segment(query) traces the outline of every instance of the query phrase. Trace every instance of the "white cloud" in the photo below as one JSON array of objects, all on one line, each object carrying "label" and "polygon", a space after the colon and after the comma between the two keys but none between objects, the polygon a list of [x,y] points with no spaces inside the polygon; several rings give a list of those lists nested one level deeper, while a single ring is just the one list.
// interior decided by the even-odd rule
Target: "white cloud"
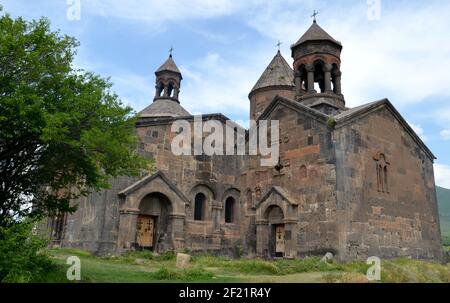
[{"label": "white cloud", "polygon": [[[324,11],[331,11],[328,16],[319,17],[319,24],[335,38],[341,41],[344,46],[342,55],[343,91],[349,106],[354,106],[373,99],[388,97],[397,104],[404,104],[421,101],[425,98],[438,94],[450,97],[450,91],[444,89],[448,84],[448,72],[450,68],[450,39],[446,39],[450,25],[450,3],[441,1],[428,1],[420,6],[411,2],[394,5],[387,7],[382,6],[381,21],[369,22],[366,17],[367,9],[365,1],[353,6],[334,6]],[[304,5],[283,9],[284,3],[278,6],[270,5],[262,11],[255,12],[255,18],[250,18],[249,24],[262,34],[274,39],[280,39],[292,43],[299,38],[311,23],[307,15],[310,1],[303,1]],[[319,2],[319,6],[325,3]]]},{"label": "white cloud", "polygon": [[[247,125],[249,106],[248,94],[265,67],[261,67],[248,69],[223,58],[220,54],[211,52],[196,60],[187,63],[177,62],[183,77],[180,94],[180,104],[193,114],[224,113],[240,120],[238,122],[242,125]],[[114,83],[113,90],[117,92],[124,103],[131,106],[138,112],[153,102],[153,97],[155,92],[154,85],[155,79],[154,75],[144,76],[117,70],[111,73],[111,81]],[[255,62],[262,60],[255,60],[254,66],[259,65]],[[270,57],[264,59],[269,63]]]},{"label": "white cloud", "polygon": [[123,72],[118,72],[111,76],[111,81],[114,85],[113,86],[113,90],[119,93],[120,92],[119,96],[123,102],[123,103],[132,107],[137,111],[139,111],[152,103],[155,92],[154,85],[154,78],[149,77],[145,77],[140,75]]},{"label": "white cloud", "polygon": [[[228,0],[127,0],[82,0],[82,15],[104,16],[142,22],[139,27],[155,29],[162,24],[187,20],[197,20],[230,16],[258,31],[261,35],[274,42],[279,39],[283,42],[282,49],[288,61],[292,62],[288,55],[289,45],[295,42],[311,24],[310,14],[314,8],[320,11],[318,23],[345,46],[342,54],[343,88],[348,107],[355,106],[365,102],[388,97],[397,105],[418,102],[433,95],[450,96],[450,90],[446,90],[450,65],[450,41],[448,37],[450,2],[444,1],[411,2],[401,1],[388,5],[382,2],[381,21],[367,21],[367,1],[356,1],[345,5],[324,1],[302,0],[269,1],[257,0],[240,1]],[[243,50],[235,47],[233,51],[241,56],[239,60],[227,58],[218,61],[220,72],[216,72],[217,66],[211,70],[180,62],[185,78],[182,89],[182,98],[193,102],[193,110],[228,111],[228,108],[243,110],[248,106],[247,94],[271,58],[254,52],[273,52],[273,45],[268,43],[266,50],[257,49]],[[211,41],[227,44],[236,36],[216,32],[205,26],[186,22],[192,31]],[[439,112],[439,117],[450,121],[450,110]],[[24,9],[30,6],[23,1],[18,1]],[[243,28],[242,35],[249,34],[248,29]],[[12,6],[17,1],[5,1]],[[153,80],[148,85],[153,91]],[[55,1],[42,1],[49,4]]]},{"label": "white cloud", "polygon": [[[193,114],[223,113],[230,118],[238,119],[238,123],[242,125],[248,125],[249,105],[248,94],[255,83],[274,54],[255,53],[253,59],[246,61],[247,67],[224,57],[215,52],[210,52],[199,59],[188,62],[175,60],[183,76],[183,80],[181,84],[180,99],[181,105]],[[112,69],[110,72],[113,91],[117,92],[124,103],[131,106],[138,112],[153,102],[155,91],[155,78],[154,74],[143,75]],[[88,61],[80,61],[77,67],[84,68],[91,66]]]},{"label": "white cloud", "polygon": [[195,18],[208,18],[228,15],[238,10],[243,4],[240,2],[229,0],[216,0],[212,1],[206,0],[191,0],[187,1],[181,0],[129,0],[125,1],[121,0],[84,0],[81,7],[86,10],[91,14],[109,17],[113,17],[146,22],[158,23],[166,21],[183,20]]},{"label": "white cloud", "polygon": [[[450,124],[450,107],[440,107],[433,113],[433,117],[437,117],[440,123],[443,124],[448,125],[449,122]],[[432,118],[431,116],[430,118]]]},{"label": "white cloud", "polygon": [[441,137],[445,140],[450,140],[450,129],[445,129],[447,130],[442,130],[440,133]]},{"label": "white cloud", "polygon": [[208,29],[205,29],[200,27],[192,26],[188,24],[184,24],[184,27],[188,28],[190,32],[194,33],[202,37],[211,42],[230,45],[230,44],[235,43],[244,39],[248,36],[247,35],[246,33],[241,33],[236,35],[235,33],[228,33],[225,31],[219,32]]},{"label": "white cloud", "polygon": [[187,109],[193,113],[203,113],[220,112],[237,117],[240,119],[246,119],[249,111],[249,105],[248,94],[265,67],[258,67],[258,55],[247,62],[247,66],[232,62],[224,58],[218,53],[210,52],[201,58],[192,62],[179,65],[184,78],[180,95],[180,101]]},{"label": "white cloud", "polygon": [[450,190],[450,166],[441,164],[434,164],[435,177],[436,183],[437,185],[442,187],[449,188]]},{"label": "white cloud", "polygon": [[[302,0],[272,1],[253,0],[245,1],[219,0],[214,1],[204,0],[130,0],[126,2],[119,0],[84,0],[82,8],[92,14],[152,23],[156,25],[169,22],[230,16],[238,17],[264,36],[274,41],[280,39],[283,43],[283,50],[288,51],[289,45],[295,42],[311,24],[310,13],[313,9],[320,9],[319,24],[345,46],[342,54],[343,90],[348,106],[354,106],[370,101],[387,97],[398,106],[418,102],[434,95],[450,96],[450,91],[444,89],[447,85],[447,72],[450,68],[450,39],[446,39],[450,25],[450,3],[442,1],[430,1],[418,3],[404,2],[388,6],[383,4],[380,21],[368,21],[367,16],[367,8],[366,1],[344,6],[323,1]],[[242,109],[249,91],[243,92],[244,88],[249,89],[259,76],[254,70],[262,70],[269,61],[254,65],[254,53],[249,50],[241,52],[240,56],[249,58],[248,60],[220,62],[223,73],[217,73],[213,70],[199,69],[189,64],[185,64],[183,72],[187,75],[184,89],[185,97],[193,102],[192,108],[198,111],[199,104],[203,102],[201,110],[221,111],[229,106]],[[221,43],[228,43],[231,38],[210,31],[206,28],[192,27],[192,31],[203,36],[207,39]],[[268,45],[267,51],[273,50],[272,45]]]}]

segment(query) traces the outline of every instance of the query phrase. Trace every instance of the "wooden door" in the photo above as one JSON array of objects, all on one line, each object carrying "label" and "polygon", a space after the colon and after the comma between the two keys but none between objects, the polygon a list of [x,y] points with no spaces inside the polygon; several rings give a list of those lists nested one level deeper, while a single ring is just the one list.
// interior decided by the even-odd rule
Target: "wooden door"
[{"label": "wooden door", "polygon": [[275,249],[276,255],[284,256],[285,250],[285,226],[283,225],[277,225],[276,228],[275,233],[276,241],[276,245]]},{"label": "wooden door", "polygon": [[154,223],[154,217],[150,216],[146,216],[140,215],[139,217],[138,215],[137,230],[137,242],[140,247],[152,247],[153,245]]}]

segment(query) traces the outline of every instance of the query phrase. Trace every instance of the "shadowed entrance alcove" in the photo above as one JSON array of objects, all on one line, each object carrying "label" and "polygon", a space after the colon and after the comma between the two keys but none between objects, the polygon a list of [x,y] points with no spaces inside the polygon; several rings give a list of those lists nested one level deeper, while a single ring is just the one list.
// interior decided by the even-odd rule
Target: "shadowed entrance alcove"
[{"label": "shadowed entrance alcove", "polygon": [[269,237],[269,255],[272,257],[284,257],[285,253],[285,234],[284,215],[282,209],[278,206],[272,205],[267,208],[265,216],[267,220],[270,234]]},{"label": "shadowed entrance alcove", "polygon": [[131,249],[142,248],[151,249],[161,252],[169,250],[183,250],[185,243],[184,227],[185,221],[185,206],[189,201],[175,185],[159,170],[157,173],[147,176],[133,184],[119,193],[121,200],[119,214],[120,218],[119,223],[118,246],[120,251],[126,251]]},{"label": "shadowed entrance alcove", "polygon": [[256,217],[257,233],[256,237],[257,243],[257,255],[261,257],[269,257],[267,258],[281,257],[292,258],[297,256],[298,247],[297,246],[298,222],[298,204],[285,190],[278,186],[274,186],[266,193],[256,205]]},{"label": "shadowed entrance alcove", "polygon": [[152,193],[147,195],[142,199],[140,204],[136,230],[136,244],[138,249],[150,249],[154,251],[164,251],[170,248],[170,242],[171,229],[169,216],[172,212],[172,208],[170,200],[164,195],[160,193]]}]

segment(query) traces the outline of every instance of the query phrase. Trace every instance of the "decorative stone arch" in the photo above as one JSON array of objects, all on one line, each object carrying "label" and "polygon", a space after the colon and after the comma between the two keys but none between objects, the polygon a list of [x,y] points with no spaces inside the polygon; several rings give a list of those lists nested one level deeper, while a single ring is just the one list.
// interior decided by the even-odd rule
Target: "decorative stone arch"
[{"label": "decorative stone arch", "polygon": [[[314,84],[318,82],[320,89],[320,93],[341,95],[341,85],[340,81],[341,77],[340,68],[341,63],[339,57],[321,54],[313,54],[304,57],[294,62],[294,67],[296,79],[296,92],[297,96],[303,96],[305,93],[314,94],[319,92],[314,88]],[[302,83],[305,78],[305,90],[302,89]],[[301,67],[305,67],[306,71],[301,71]]]},{"label": "decorative stone arch", "polygon": [[256,205],[257,243],[257,255],[261,257],[274,257],[273,253],[270,249],[271,245],[272,224],[275,224],[269,220],[270,209],[277,207],[283,212],[283,217],[280,223],[284,224],[285,232],[285,257],[296,258],[298,249],[296,243],[297,243],[298,223],[298,203],[294,200],[282,188],[275,186],[268,191]]},{"label": "decorative stone arch", "polygon": [[[240,214],[243,206],[241,204],[240,190],[236,188],[228,188],[224,193],[222,196],[223,213],[221,217],[221,221],[228,224],[238,224],[240,219]],[[228,203],[234,203],[234,204],[231,211],[232,211],[232,218],[231,222],[226,222],[227,202],[228,199]],[[230,198],[234,200],[234,202],[231,202]]]},{"label": "decorative stone arch", "polygon": [[336,64],[340,66],[341,63],[339,59],[333,56],[326,55],[320,54],[314,54],[305,57],[301,59],[294,62],[294,66],[295,70],[298,70],[301,65],[305,66],[314,62],[318,60],[320,60],[328,64]]},{"label": "decorative stone arch", "polygon": [[197,182],[192,188],[190,192],[191,194],[202,190],[208,191],[211,196],[211,198],[215,200],[217,198],[216,191],[213,185],[206,182]]},{"label": "decorative stone arch", "polygon": [[153,192],[143,197],[139,205],[139,216],[137,221],[136,240],[136,248],[150,248],[154,251],[159,252],[169,250],[173,248],[172,239],[172,225],[170,224],[171,220],[170,216],[173,215],[172,204],[166,195],[159,192]]},{"label": "decorative stone arch", "polygon": [[163,195],[170,203],[170,210],[168,214],[168,225],[166,242],[164,246],[166,250],[179,250],[184,248],[184,236],[185,206],[189,201],[177,187],[160,171],[156,173],[148,176],[138,181],[119,193],[121,200],[119,214],[119,230],[118,245],[119,251],[128,250],[134,247],[136,240],[136,229],[138,216],[141,212],[140,206],[144,198],[153,195]]},{"label": "decorative stone arch", "polygon": [[160,98],[160,97],[167,98],[177,99],[179,94],[180,87],[179,84],[179,80],[173,77],[164,78],[161,78],[157,80],[156,90],[155,97]]},{"label": "decorative stone arch", "polygon": [[325,56],[320,54],[315,54],[317,55],[313,55],[308,61],[313,62],[317,61],[321,61],[325,64],[335,64],[340,65],[340,61],[337,58],[329,56]]}]

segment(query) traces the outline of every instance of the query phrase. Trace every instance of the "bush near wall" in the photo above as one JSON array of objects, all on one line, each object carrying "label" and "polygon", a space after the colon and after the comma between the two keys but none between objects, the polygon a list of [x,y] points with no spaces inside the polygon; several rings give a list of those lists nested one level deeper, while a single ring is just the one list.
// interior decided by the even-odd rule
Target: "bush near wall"
[{"label": "bush near wall", "polygon": [[0,282],[31,282],[39,279],[41,275],[52,270],[55,266],[45,252],[45,248],[49,242],[40,236],[33,234],[33,229],[36,223],[30,220],[15,224],[8,228],[0,227]]}]

